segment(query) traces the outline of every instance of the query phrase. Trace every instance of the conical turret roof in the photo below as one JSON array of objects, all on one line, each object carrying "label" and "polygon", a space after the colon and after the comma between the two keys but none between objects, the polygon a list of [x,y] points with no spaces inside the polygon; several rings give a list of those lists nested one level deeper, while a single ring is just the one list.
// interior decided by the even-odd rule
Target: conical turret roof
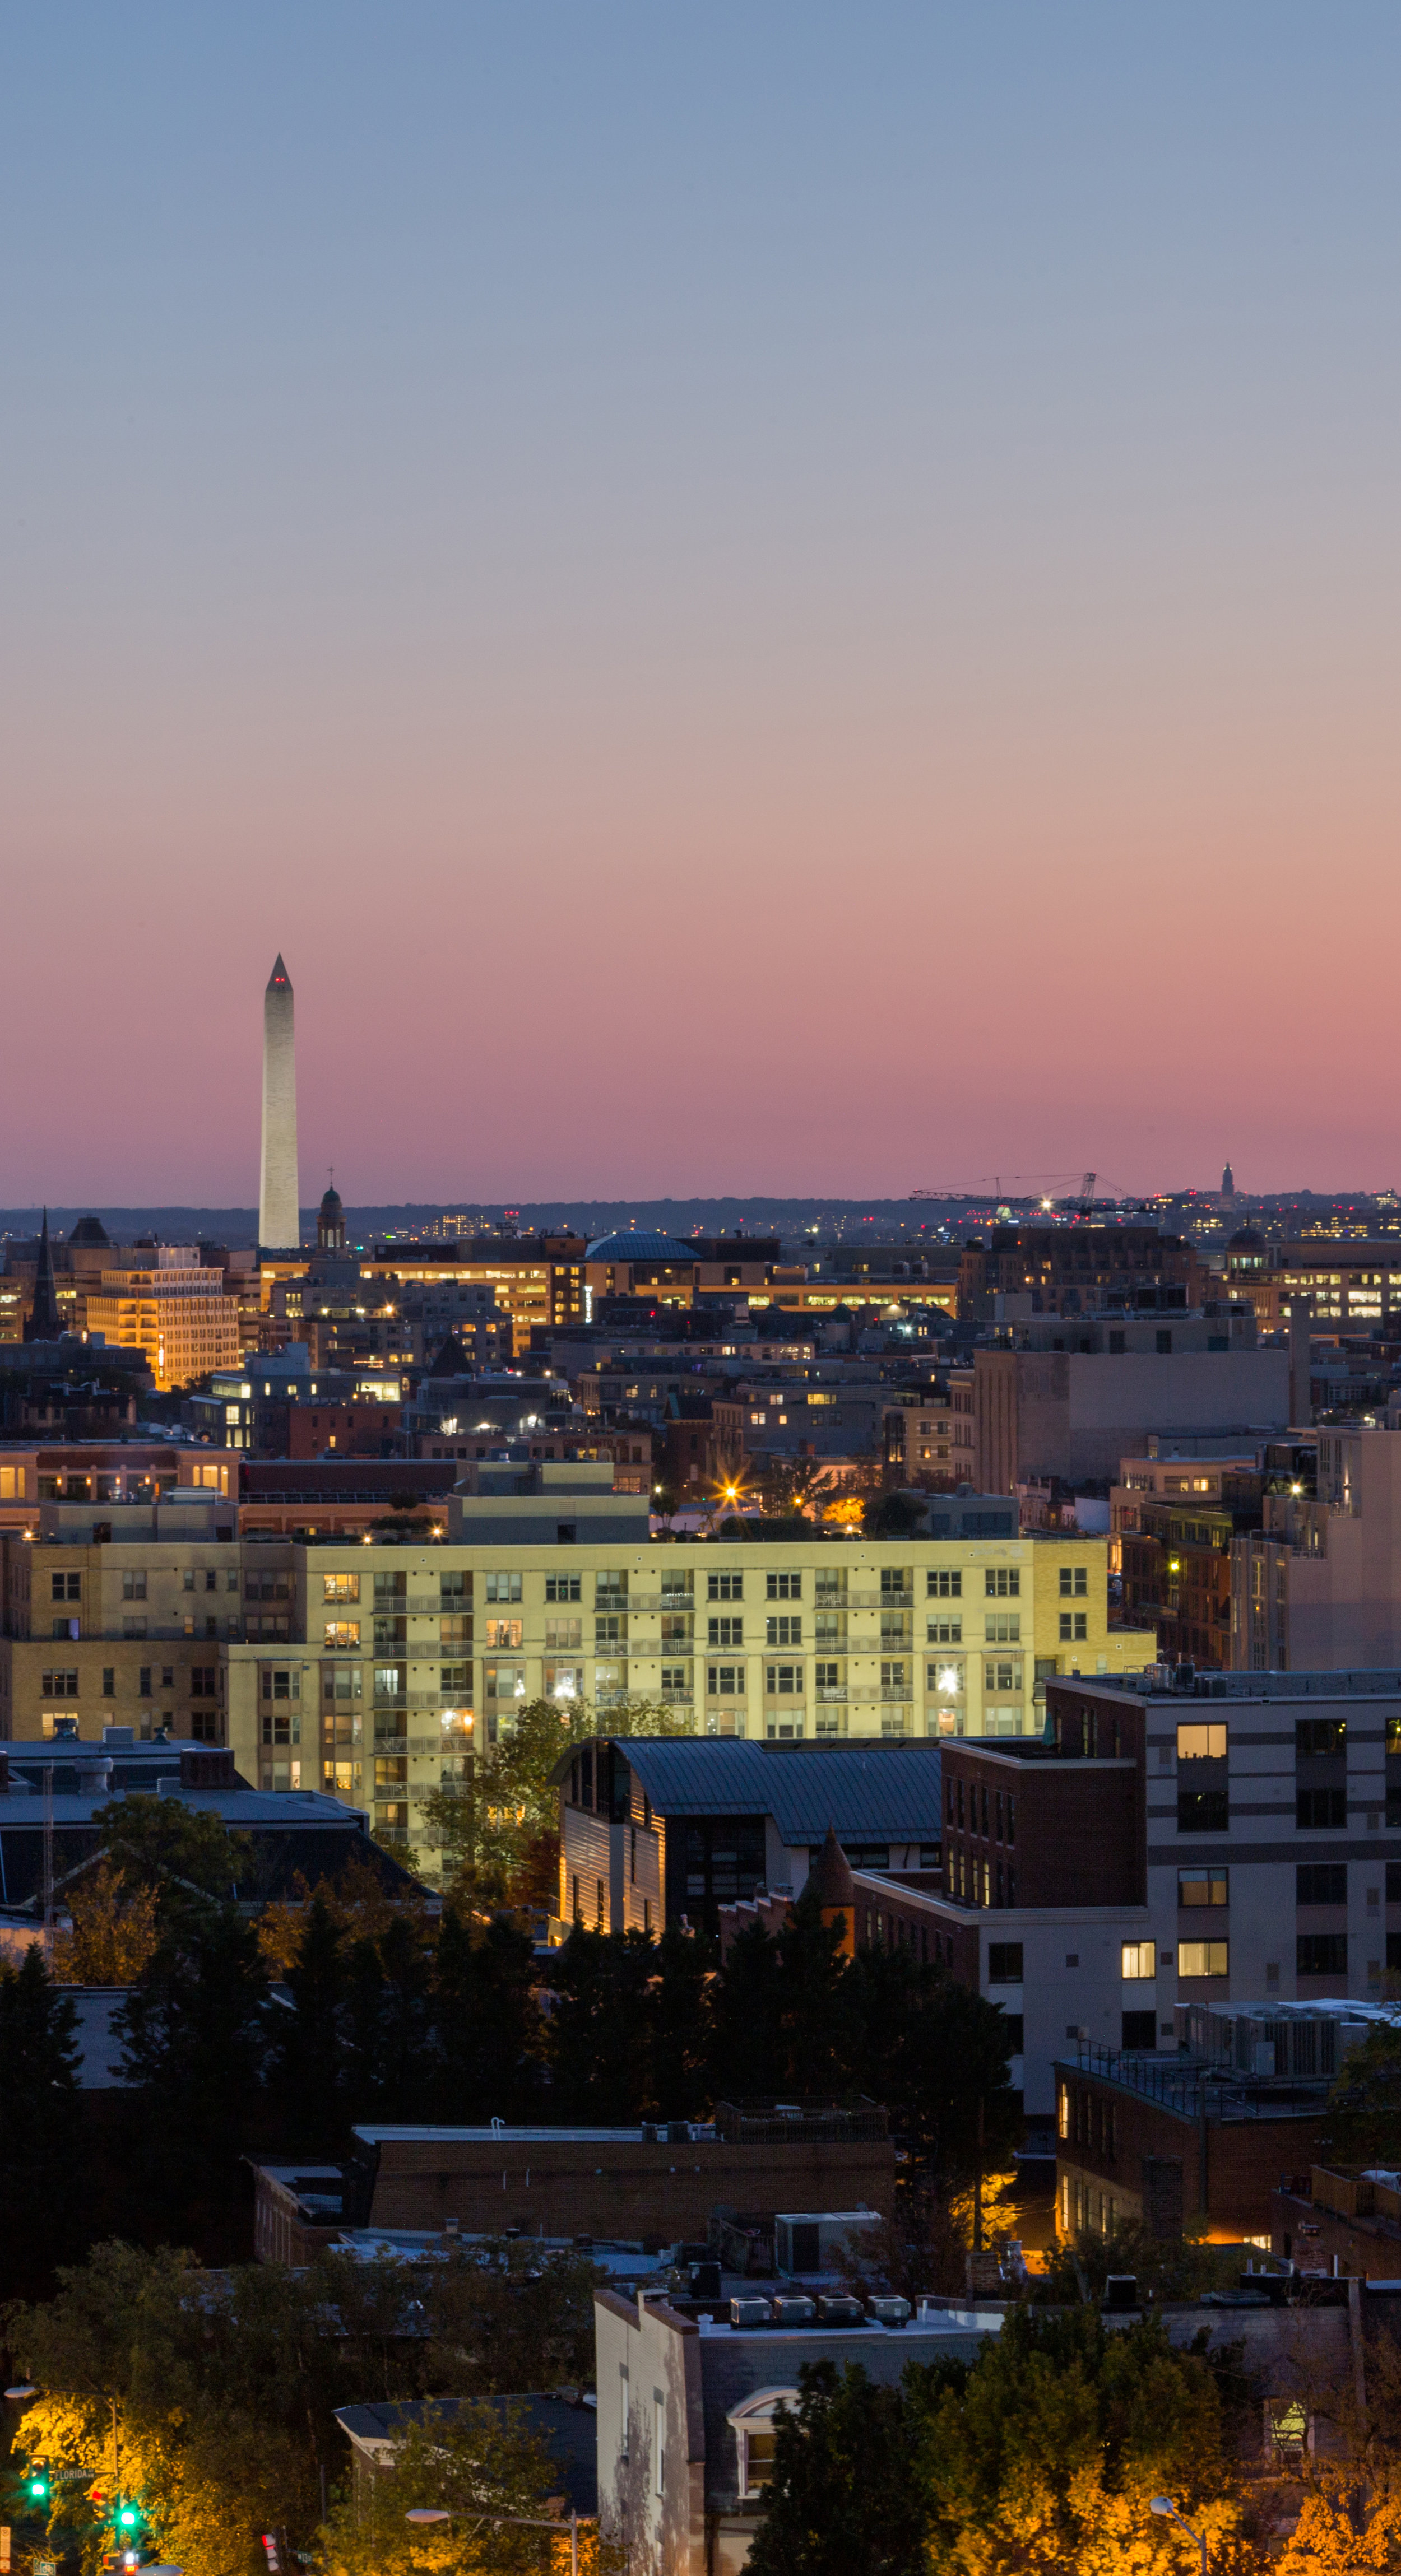
[{"label": "conical turret roof", "polygon": [[841,1909],[850,1915],[855,1905],[855,1889],[851,1870],[833,1826],[829,1824],[827,1834],[820,1853],[810,1872],[809,1883],[817,1894],[822,1910]]}]

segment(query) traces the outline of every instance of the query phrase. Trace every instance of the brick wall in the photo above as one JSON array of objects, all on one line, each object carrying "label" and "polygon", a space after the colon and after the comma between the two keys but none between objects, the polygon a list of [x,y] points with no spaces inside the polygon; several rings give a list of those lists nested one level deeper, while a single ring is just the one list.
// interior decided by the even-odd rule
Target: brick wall
[{"label": "brick wall", "polygon": [[[1177,2159],[1182,2167],[1184,2225],[1209,2220],[1214,2233],[1234,2237],[1270,2234],[1273,2202],[1281,2174],[1305,2170],[1317,2155],[1325,2119],[1321,2103],[1317,2115],[1206,2123],[1206,2127],[1126,2088],[1074,2070],[1057,2068],[1058,2134],[1057,2151],[1058,2209],[1065,2207],[1059,2190],[1063,2176],[1114,2197],[1122,2214],[1142,2215],[1145,2158]],[[1203,2192],[1203,2143],[1205,2147],[1205,2196]]]}]

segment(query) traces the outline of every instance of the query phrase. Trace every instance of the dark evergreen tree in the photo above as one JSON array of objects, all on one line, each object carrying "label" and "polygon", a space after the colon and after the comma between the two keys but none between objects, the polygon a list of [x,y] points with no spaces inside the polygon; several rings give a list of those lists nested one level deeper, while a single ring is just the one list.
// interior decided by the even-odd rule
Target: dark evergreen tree
[{"label": "dark evergreen tree", "polygon": [[715,1964],[715,1945],[710,1939],[684,1932],[674,1925],[667,1928],[656,1946],[656,1974],[651,1996],[651,2064],[649,2094],[652,2109],[659,2118],[698,2118],[708,2109],[708,2060],[709,1990]]},{"label": "dark evergreen tree", "polygon": [[777,1937],[783,2087],[800,2096],[819,2096],[851,2090],[854,2037],[848,2003],[848,1964],[842,1948],[846,1925],[825,1922],[817,1892],[804,1889]]},{"label": "dark evergreen tree", "polygon": [[480,2123],[493,2117],[519,2118],[538,2108],[542,2068],[542,2023],[535,1991],[538,1974],[530,1937],[506,1916],[497,1916],[478,1937],[452,1906],[442,1920],[434,1963],[432,2004],[439,2117]]},{"label": "dark evergreen tree", "polygon": [[709,2039],[711,2099],[737,2100],[770,2097],[783,2089],[782,2005],[777,1944],[758,1922],[744,1927],[736,1937],[712,1986]]},{"label": "dark evergreen tree", "polygon": [[548,2028],[554,2116],[621,2125],[641,2118],[651,2097],[650,2035],[651,2005],[649,1990],[656,1968],[656,1943],[638,1931],[610,1935],[575,1929],[552,1964],[551,1979],[557,1998]]},{"label": "dark evergreen tree", "polygon": [[909,2138],[916,2158],[951,2182],[966,2182],[978,2167],[992,2171],[1004,2164],[1021,2135],[1020,2111],[1009,2081],[1011,2032],[1002,2012],[934,1967],[918,1963],[909,1950],[870,1947],[857,1952],[843,1984],[843,2020],[851,2085],[888,2105],[895,2123]]},{"label": "dark evergreen tree", "polygon": [[237,2244],[237,2168],[257,2117],[268,2061],[268,1984],[255,1929],[231,1909],[206,1912],[164,1942],[129,1993],[116,2024],[124,2042],[123,2067],[130,2081],[140,2087],[141,2179],[149,2200],[148,2221],[158,2213],[165,2236],[185,2234],[210,2260]]},{"label": "dark evergreen tree", "polygon": [[417,2122],[429,2119],[435,2087],[431,1991],[432,1963],[419,1928],[399,1913],[390,1921],[378,1945],[382,1975],[380,2059],[380,2106],[385,2117],[398,2122]]},{"label": "dark evergreen tree", "polygon": [[54,2267],[72,2254],[79,2239],[79,2175],[82,2108],[77,2086],[76,2016],[72,1999],[50,1981],[38,1942],[28,1947],[19,1966],[0,1965],[0,2289],[6,2297],[34,2296],[49,2288]]},{"label": "dark evergreen tree", "polygon": [[858,2365],[850,2364],[839,2374],[833,2362],[826,2360],[800,2369],[798,2408],[776,2418],[772,2475],[767,2489],[766,2510],[745,2562],[750,2576],[864,2576],[924,2576],[927,2521],[920,2494],[911,2474],[913,2446],[902,2389],[875,2385]]},{"label": "dark evergreen tree", "polygon": [[342,2020],[346,1990],[346,1966],[342,1933],[323,1893],[318,1890],[307,1907],[298,1953],[284,1980],[293,2010],[275,2013],[273,2024],[275,2041],[274,2079],[291,2143],[299,2155],[318,2156],[335,2153],[344,2141],[344,2050]]},{"label": "dark evergreen tree", "polygon": [[386,1982],[377,1942],[367,1933],[351,1943],[346,1956],[346,1985],[342,2020],[344,2093],[349,2117],[353,2120],[375,2116],[384,2110],[387,2044]]}]

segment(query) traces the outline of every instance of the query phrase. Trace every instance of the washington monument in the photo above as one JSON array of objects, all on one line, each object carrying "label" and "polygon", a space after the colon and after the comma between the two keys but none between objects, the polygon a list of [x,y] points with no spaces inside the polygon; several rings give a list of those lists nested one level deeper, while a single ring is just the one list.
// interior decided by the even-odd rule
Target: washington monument
[{"label": "washington monument", "polygon": [[260,1246],[269,1250],[297,1247],[300,1238],[297,1144],[293,989],[279,953],[265,992],[259,1233]]}]

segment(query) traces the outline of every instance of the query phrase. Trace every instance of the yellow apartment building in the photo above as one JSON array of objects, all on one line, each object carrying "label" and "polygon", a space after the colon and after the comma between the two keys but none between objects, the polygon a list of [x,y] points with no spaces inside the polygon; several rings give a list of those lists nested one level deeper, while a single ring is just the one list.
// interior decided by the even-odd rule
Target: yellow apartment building
[{"label": "yellow apartment building", "polygon": [[159,1507],[147,1533],[96,1540],[91,1509],[45,1504],[37,1537],[4,1536],[5,1636],[0,1645],[0,1735],[36,1739],[75,1715],[86,1739],[110,1722],[230,1745],[239,1772],[263,1789],[321,1789],[368,1810],[379,1833],[422,1850],[422,1802],[534,1698],[590,1703],[602,1717],[628,1699],[666,1702],[704,1733],[783,1741],[1039,1734],[1048,1677],[1134,1672],[1156,1659],[1154,1634],[1109,1627],[1106,1538],[1051,1532],[1004,1539],[651,1542],[642,1503],[611,1491],[609,1467],[536,1468],[535,1493],[452,1497],[445,1536],[434,1542],[236,1536],[217,1498]]},{"label": "yellow apartment building", "polygon": [[379,1831],[418,1845],[423,1796],[454,1776],[475,1744],[490,1745],[521,1703],[541,1696],[606,1711],[629,1698],[667,1702],[703,1732],[783,1741],[1039,1733],[1049,1675],[1138,1671],[1156,1656],[1154,1633],[1108,1627],[1106,1539],[1050,1533],[1003,1541],[535,1545],[245,1542],[245,1577],[287,1606],[287,1645],[250,1641],[227,1648],[227,1737],[241,1772],[265,1788],[321,1788],[371,1809]]},{"label": "yellow apartment building", "polygon": [[82,1292],[77,1301],[77,1328],[119,1347],[142,1349],[160,1392],[185,1385],[213,1369],[238,1367],[241,1352],[239,1299],[225,1294],[223,1271],[201,1267],[189,1254],[169,1263],[162,1254],[158,1267],[104,1270],[97,1285]]}]

